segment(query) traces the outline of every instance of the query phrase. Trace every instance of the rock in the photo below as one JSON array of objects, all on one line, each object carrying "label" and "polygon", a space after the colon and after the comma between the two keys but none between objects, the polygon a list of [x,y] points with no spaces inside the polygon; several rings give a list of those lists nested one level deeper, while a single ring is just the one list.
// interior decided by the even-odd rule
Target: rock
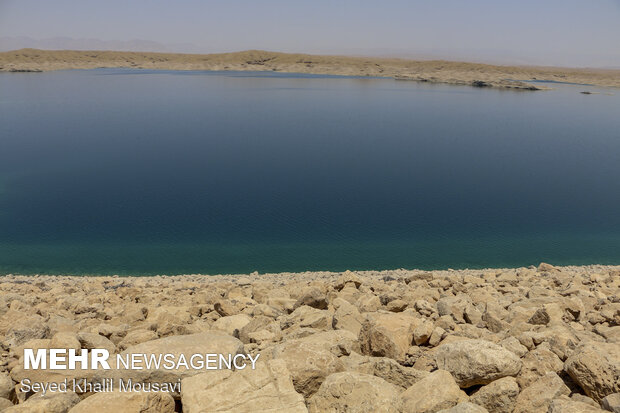
[{"label": "rock", "polygon": [[450,408],[455,406],[459,403],[467,401],[468,397],[459,387],[449,372],[442,370],[437,370],[425,378],[419,381],[405,391],[400,395],[403,399],[403,411],[409,413],[431,413]]},{"label": "rock", "polygon": [[338,330],[347,330],[353,333],[357,336],[361,328],[364,317],[361,315],[356,307],[345,300],[340,298],[336,298],[333,303],[336,309],[333,316],[332,327]]},{"label": "rock", "polygon": [[446,331],[442,328],[438,326],[436,326],[433,330],[428,341],[428,345],[432,347],[434,347],[440,344],[440,343],[446,335]]},{"label": "rock", "polygon": [[346,271],[346,272],[342,274],[335,284],[334,287],[337,291],[341,291],[345,286],[350,285],[354,286],[355,288],[359,288],[362,283],[362,279],[356,274],[350,271]]},{"label": "rock", "polygon": [[221,331],[238,338],[239,336],[239,331],[251,321],[251,319],[248,315],[242,314],[237,314],[235,315],[222,317],[215,321],[212,326],[212,329]]},{"label": "rock", "polygon": [[415,344],[419,346],[428,342],[433,332],[434,328],[433,322],[426,321],[420,325],[414,330],[413,335],[414,340]]},{"label": "rock", "polygon": [[340,359],[343,363],[346,371],[353,371],[366,374],[370,374],[381,378],[390,383],[402,388],[403,390],[418,382],[423,378],[429,376],[428,372],[408,367],[402,366],[393,359],[382,357],[376,357],[362,356],[356,353],[352,353],[349,357],[343,357]]},{"label": "rock", "polygon": [[[124,356],[130,354],[144,354],[148,355],[153,354],[174,354],[177,359],[182,353],[188,361],[193,354],[223,354],[224,356],[240,354],[244,353],[243,343],[237,339],[222,332],[209,331],[202,333],[179,336],[173,336],[145,342],[128,348],[120,354]],[[201,373],[202,370],[188,369],[180,365],[179,369],[163,370],[152,369],[121,371],[110,371],[110,374],[119,373],[128,377],[133,377],[135,381],[139,379],[147,382],[174,382],[185,377]]]},{"label": "rock", "polygon": [[236,303],[231,302],[231,300],[220,300],[214,304],[215,311],[223,317],[230,316],[237,314],[241,311],[239,307]]},{"label": "rock", "polygon": [[564,365],[564,369],[571,377],[584,391],[589,396],[598,402],[607,396],[611,394],[620,392],[620,345],[609,343],[588,342],[578,347],[575,351],[566,361]]},{"label": "rock", "polygon": [[514,413],[547,413],[552,401],[560,396],[570,394],[570,390],[556,373],[551,372],[538,380],[523,390],[517,397]]},{"label": "rock", "polygon": [[23,403],[8,408],[2,411],[4,413],[68,413],[72,407],[77,404],[80,400],[79,396],[75,393],[71,391],[60,393],[48,393],[44,395],[35,394]]},{"label": "rock", "polygon": [[564,395],[552,401],[549,408],[548,413],[604,413],[604,410],[582,402],[574,401]]},{"label": "rock", "polygon": [[551,351],[548,343],[543,343],[535,349],[527,353],[522,359],[523,366],[517,378],[517,382],[521,388],[525,388],[535,381],[542,377],[549,372],[554,372],[558,374],[563,370],[564,363],[560,360],[556,354]]},{"label": "rock", "polygon": [[154,340],[159,338],[159,335],[155,331],[143,329],[137,329],[128,332],[126,336],[118,343],[118,349],[122,351],[131,346],[132,346],[149,341]]},{"label": "rock", "polygon": [[601,407],[606,410],[615,413],[620,413],[620,393],[614,393],[609,395],[602,399],[601,403]]},{"label": "rock", "polygon": [[90,350],[95,349],[105,349],[111,354],[116,353],[116,346],[112,341],[105,337],[95,333],[85,332],[80,332],[77,334],[77,338],[80,343],[81,348]]},{"label": "rock", "polygon": [[4,410],[14,406],[12,402],[9,400],[4,398],[0,398],[0,412],[3,412],[7,410]]},{"label": "rock", "polygon": [[400,312],[404,311],[407,307],[408,305],[406,301],[398,299],[389,302],[386,307],[388,311],[393,312]]},{"label": "rock", "polygon": [[317,391],[308,401],[308,412],[313,413],[331,412],[340,413],[352,412],[367,413],[396,413],[400,412],[401,403],[400,394],[401,389],[394,385],[389,383],[382,379],[371,375],[353,372],[343,372],[329,375]]},{"label": "rock", "polygon": [[305,305],[298,307],[289,315],[281,319],[280,324],[283,331],[294,326],[313,328],[321,330],[327,330],[332,328],[333,320],[332,312],[325,310],[321,310],[308,306]]},{"label": "rock", "polygon": [[443,344],[436,349],[435,358],[438,369],[450,371],[461,388],[465,388],[481,384],[487,384],[502,377],[518,375],[523,362],[513,353],[496,344],[483,340],[463,340],[455,342]]},{"label": "rock", "polygon": [[11,347],[15,348],[28,341],[34,339],[45,339],[50,337],[50,328],[40,316],[32,316],[17,320],[5,335],[5,342]]},{"label": "rock", "polygon": [[166,393],[160,392],[124,392],[116,391],[108,393],[97,393],[88,397],[79,403],[68,412],[71,413],[90,413],[94,412],[101,413],[119,413],[123,412],[158,413],[174,413],[175,409],[175,403],[172,396]]},{"label": "rock", "polygon": [[11,394],[12,394],[15,386],[13,381],[8,374],[1,372],[0,373],[0,398],[2,398],[9,399]]},{"label": "rock", "polygon": [[503,347],[517,355],[520,358],[527,354],[528,349],[520,343],[518,339],[512,336],[511,336],[498,343]]},{"label": "rock", "polygon": [[364,313],[365,312],[376,312],[380,309],[382,305],[379,297],[373,294],[368,293],[359,297],[355,304],[360,312]]},{"label": "rock", "polygon": [[420,320],[407,313],[376,313],[369,314],[363,324],[359,334],[359,338],[362,354],[381,357],[388,357],[400,361],[405,359],[406,353],[413,340],[413,330],[420,324]]},{"label": "rock", "polygon": [[519,387],[516,381],[513,377],[505,377],[494,381],[482,387],[469,398],[471,402],[483,407],[491,413],[511,413],[515,407],[516,399],[519,393]]},{"label": "rock", "polygon": [[317,333],[301,339],[293,339],[277,345],[272,349],[272,358],[284,360],[291,375],[295,390],[307,397],[315,393],[328,375],[344,370],[343,364],[338,357],[344,353],[350,354],[351,350],[359,349],[356,338],[352,333],[342,330],[321,333]]},{"label": "rock", "polygon": [[556,272],[560,270],[556,267],[552,265],[547,263],[541,262],[537,268],[538,272]]},{"label": "rock", "polygon": [[277,413],[297,412],[302,413],[307,411],[303,397],[295,391],[290,375],[283,360],[271,360],[266,362],[258,362],[255,371],[248,368],[234,372],[227,370],[210,371],[183,380],[181,397],[184,413],[219,412],[256,412],[261,411]]},{"label": "rock", "polygon": [[76,334],[69,332],[60,332],[51,337],[50,348],[67,349],[74,349],[78,352],[81,348],[81,344]]},{"label": "rock", "polygon": [[463,402],[449,409],[444,409],[439,411],[438,413],[488,413],[488,411],[484,408],[475,404],[467,402]]},{"label": "rock", "polygon": [[294,306],[296,308],[305,305],[318,309],[322,310],[327,309],[327,298],[325,292],[321,290],[317,287],[312,286],[304,288]]}]

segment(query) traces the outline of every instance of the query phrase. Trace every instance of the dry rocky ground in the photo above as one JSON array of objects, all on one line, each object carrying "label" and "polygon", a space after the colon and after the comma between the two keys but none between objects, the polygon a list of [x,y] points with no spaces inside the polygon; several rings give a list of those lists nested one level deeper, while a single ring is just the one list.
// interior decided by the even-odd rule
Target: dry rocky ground
[{"label": "dry rocky ground", "polygon": [[582,69],[496,65],[446,61],[419,61],[390,58],[331,56],[283,53],[255,50],[231,53],[213,54],[188,54],[92,51],[85,51],[21,49],[14,51],[0,53],[0,72],[34,72],[71,69],[115,68],[123,67],[128,68],[177,70],[240,71],[272,71],[281,72],[383,77],[424,82],[508,89],[534,90],[547,88],[527,81],[543,80],[610,87],[620,87],[620,70]]},{"label": "dry rocky ground", "polygon": [[[240,276],[104,277],[0,276],[0,411],[11,412],[79,413],[84,412],[378,412],[525,413],[620,412],[620,266],[554,267],[543,263],[537,268],[442,271],[404,271],[280,274]],[[99,370],[24,371],[22,360],[24,348],[106,348],[112,353],[240,353],[261,354],[255,370],[165,370],[103,372]],[[183,380],[180,393],[72,393],[24,394],[18,384],[24,377],[42,381],[61,381],[64,377],[98,379],[98,374],[129,375],[144,381]]]}]

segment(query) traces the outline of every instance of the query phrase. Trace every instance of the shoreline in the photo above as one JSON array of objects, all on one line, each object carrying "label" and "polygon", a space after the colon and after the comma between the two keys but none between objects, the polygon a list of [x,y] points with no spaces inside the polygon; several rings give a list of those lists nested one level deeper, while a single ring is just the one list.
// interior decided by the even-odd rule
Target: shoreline
[{"label": "shoreline", "polygon": [[598,69],[583,69],[497,65],[437,60],[421,61],[391,58],[375,58],[281,53],[255,50],[220,54],[186,54],[97,51],[57,51],[30,49],[23,49],[0,53],[0,72],[42,72],[71,69],[119,68],[220,71],[267,71],[274,72],[391,78],[395,80],[519,90],[548,90],[548,87],[539,85],[541,81],[579,84],[585,87],[620,87],[620,70]]},{"label": "shoreline", "polygon": [[[90,278],[101,279],[160,279],[181,280],[198,280],[202,279],[223,280],[234,279],[244,277],[279,280],[331,279],[339,277],[346,273],[353,272],[363,277],[376,278],[400,276],[404,277],[416,273],[432,273],[440,276],[459,275],[474,273],[483,273],[501,271],[523,271],[534,270],[539,267],[533,265],[514,267],[457,268],[439,269],[420,269],[416,268],[410,269],[357,270],[331,271],[325,270],[267,272],[261,273],[257,271],[250,273],[227,273],[157,274],[132,275],[112,274],[47,274],[43,273],[29,274],[12,273],[0,274],[0,281],[4,279],[24,281],[28,279],[44,279],[48,278],[56,280],[86,279]],[[582,272],[591,271],[620,271],[620,264],[589,264],[587,265],[553,265],[557,270]],[[546,266],[551,264],[542,263]]]}]

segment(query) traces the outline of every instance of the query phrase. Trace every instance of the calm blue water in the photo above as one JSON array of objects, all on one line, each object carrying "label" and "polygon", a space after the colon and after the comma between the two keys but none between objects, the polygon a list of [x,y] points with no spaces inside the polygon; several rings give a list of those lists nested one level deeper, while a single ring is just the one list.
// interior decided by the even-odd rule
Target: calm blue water
[{"label": "calm blue water", "polygon": [[585,86],[560,86],[551,92],[514,92],[386,80],[255,73],[175,72],[118,69],[30,74],[0,73],[0,273],[156,274],[365,269],[521,266],[546,261],[558,264],[620,263],[620,94],[580,95]]}]

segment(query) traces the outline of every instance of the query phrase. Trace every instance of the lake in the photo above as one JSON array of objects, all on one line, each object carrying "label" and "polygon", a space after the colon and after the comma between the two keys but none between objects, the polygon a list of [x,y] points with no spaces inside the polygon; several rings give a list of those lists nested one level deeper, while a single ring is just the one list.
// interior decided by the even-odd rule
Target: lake
[{"label": "lake", "polygon": [[553,91],[524,92],[437,85],[381,79],[243,72],[187,72],[117,69],[33,73],[0,73],[0,274],[205,274],[321,270],[418,268],[423,269],[525,266],[545,261],[555,264],[620,264],[620,92],[611,89],[591,96],[578,93],[592,87],[556,84]]}]

